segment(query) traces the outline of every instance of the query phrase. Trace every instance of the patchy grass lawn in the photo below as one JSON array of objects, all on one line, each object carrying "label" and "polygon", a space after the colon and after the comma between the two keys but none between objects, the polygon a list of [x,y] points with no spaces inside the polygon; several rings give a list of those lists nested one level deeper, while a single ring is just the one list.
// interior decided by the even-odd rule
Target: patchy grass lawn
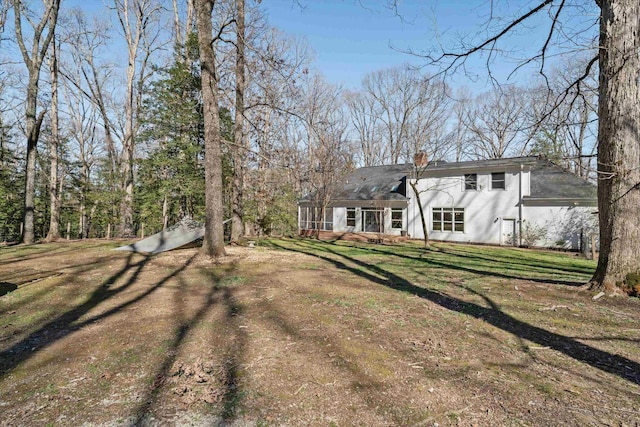
[{"label": "patchy grass lawn", "polygon": [[430,251],[413,242],[392,245],[284,239],[263,241],[257,248],[228,248],[229,256],[217,263],[198,258],[196,248],[150,256],[111,251],[118,243],[96,241],[0,247],[0,425],[135,425],[139,424],[380,426],[435,425],[489,426],[500,425],[638,425],[640,418],[640,300],[604,297],[597,300],[579,286],[588,281],[596,265],[570,254],[464,245],[435,244]]}]

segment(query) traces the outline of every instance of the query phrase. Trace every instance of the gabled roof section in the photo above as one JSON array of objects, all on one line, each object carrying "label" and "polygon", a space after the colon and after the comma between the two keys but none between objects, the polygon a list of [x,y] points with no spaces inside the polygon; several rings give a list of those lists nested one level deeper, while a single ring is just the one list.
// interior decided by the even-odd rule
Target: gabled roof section
[{"label": "gabled roof section", "polygon": [[597,199],[597,188],[595,184],[565,170],[549,161],[541,160],[531,169],[530,198],[547,199]]},{"label": "gabled roof section", "polygon": [[345,178],[342,183],[337,183],[338,187],[332,195],[332,200],[406,200],[405,193],[406,189],[405,177],[411,174],[412,164],[399,164],[397,165],[392,165],[365,167],[356,169]]},{"label": "gabled roof section", "polygon": [[[456,162],[431,161],[426,168],[415,168],[412,163],[404,164],[364,167],[354,170],[340,182],[336,182],[331,198],[334,201],[407,201],[407,179],[418,175],[422,178],[430,177],[430,172],[437,172],[436,176],[459,176],[466,173],[517,170],[524,166],[531,170],[530,193],[525,199],[534,200],[588,200],[595,201],[597,197],[597,189],[594,184],[567,171],[547,160],[531,156],[524,157]],[[308,201],[312,198],[308,196],[300,201]]]},{"label": "gabled roof section", "polygon": [[497,171],[502,169],[515,168],[521,165],[532,165],[536,164],[540,161],[538,157],[529,156],[527,157],[520,157],[497,159],[478,160],[454,162],[438,161],[431,161],[426,168],[419,168],[419,171],[424,171],[427,173],[433,171],[448,171],[462,173],[481,171],[488,169],[492,169]]}]

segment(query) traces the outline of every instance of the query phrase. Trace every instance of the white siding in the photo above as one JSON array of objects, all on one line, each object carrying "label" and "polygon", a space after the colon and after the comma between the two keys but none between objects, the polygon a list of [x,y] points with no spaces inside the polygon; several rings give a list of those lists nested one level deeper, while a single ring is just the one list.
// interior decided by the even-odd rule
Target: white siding
[{"label": "white siding", "polygon": [[541,236],[532,246],[553,247],[559,247],[569,249],[580,249],[580,238],[582,233],[586,239],[597,230],[597,215],[592,214],[598,209],[594,207],[584,207],[578,206],[574,207],[560,206],[525,206],[524,211],[524,218],[523,229],[531,228],[534,232],[540,229],[544,230]]},{"label": "white siding", "polygon": [[[519,171],[515,172],[505,172],[506,189],[491,189],[491,172],[481,172],[477,174],[478,186],[477,190],[464,190],[464,174],[454,177],[438,177],[422,179],[418,181],[418,187],[430,238],[438,240],[500,244],[502,232],[501,223],[502,218],[519,220]],[[432,214],[432,208],[464,208],[465,232],[445,231],[433,231]],[[410,191],[408,231],[411,237],[420,239],[424,238],[420,217],[415,195]]]},{"label": "white siding", "polygon": [[[520,237],[540,235],[531,245],[545,247],[559,247],[577,250],[580,246],[580,236],[582,232],[586,237],[595,231],[597,226],[597,216],[593,214],[595,207],[571,206],[520,206],[521,197],[530,195],[530,172],[526,170],[505,171],[505,189],[491,189],[491,172],[477,172],[478,189],[474,190],[464,190],[464,173],[454,177],[441,176],[418,180],[418,187],[430,238],[436,240],[496,244],[509,244],[507,230],[515,224],[517,243],[520,243]],[[433,229],[433,218],[432,213],[434,208],[464,208],[464,232],[456,231],[437,231]],[[408,209],[408,232],[411,237],[419,239],[424,238],[416,197],[411,189],[408,195],[411,199]]]}]

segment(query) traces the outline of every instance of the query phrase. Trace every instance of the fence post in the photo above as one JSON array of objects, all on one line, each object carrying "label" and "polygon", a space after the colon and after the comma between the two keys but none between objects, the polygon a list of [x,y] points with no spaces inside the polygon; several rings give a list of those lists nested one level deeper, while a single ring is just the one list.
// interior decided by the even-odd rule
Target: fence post
[{"label": "fence post", "polygon": [[67,224],[67,240],[70,240],[70,232],[71,224],[69,221]]},{"label": "fence post", "polygon": [[145,235],[145,230],[144,223],[142,223],[141,226],[141,238],[144,239]]},{"label": "fence post", "polygon": [[107,235],[106,237],[108,241],[111,237],[111,224],[109,223],[107,227]]}]

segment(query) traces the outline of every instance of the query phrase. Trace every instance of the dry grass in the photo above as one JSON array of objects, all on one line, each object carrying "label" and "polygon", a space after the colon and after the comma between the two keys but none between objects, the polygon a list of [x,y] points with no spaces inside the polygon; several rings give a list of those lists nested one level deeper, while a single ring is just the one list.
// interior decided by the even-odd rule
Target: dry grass
[{"label": "dry grass", "polygon": [[0,425],[104,425],[168,424],[217,425],[577,425],[636,425],[640,417],[640,305],[638,299],[602,298],[596,301],[578,285],[588,280],[595,265],[574,256],[549,252],[439,244],[429,252],[410,242],[391,245],[297,239],[262,242],[258,248],[228,248],[230,256],[218,263],[199,258],[194,248],[151,256],[110,251],[114,243],[82,242],[0,248],[0,349]]}]

